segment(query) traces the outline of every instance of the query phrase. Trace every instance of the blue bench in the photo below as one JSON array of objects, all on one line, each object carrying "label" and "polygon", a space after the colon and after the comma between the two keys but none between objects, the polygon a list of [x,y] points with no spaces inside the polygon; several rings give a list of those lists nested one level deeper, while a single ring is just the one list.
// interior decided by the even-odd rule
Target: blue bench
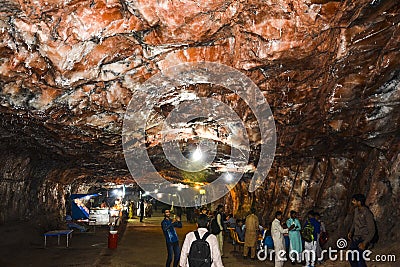
[{"label": "blue bench", "polygon": [[60,245],[60,236],[62,235],[66,235],[66,247],[70,246],[69,245],[69,240],[72,236],[72,234],[73,230],[53,230],[55,231],[51,231],[44,233],[44,247],[46,247],[47,243],[47,237],[50,236],[57,236],[58,238],[58,245]]}]

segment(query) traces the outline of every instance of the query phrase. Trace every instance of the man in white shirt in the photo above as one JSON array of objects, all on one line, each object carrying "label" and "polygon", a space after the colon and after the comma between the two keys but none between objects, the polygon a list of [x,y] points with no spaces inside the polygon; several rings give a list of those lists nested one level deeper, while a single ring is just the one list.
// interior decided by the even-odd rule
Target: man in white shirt
[{"label": "man in white shirt", "polygon": [[[206,240],[209,244],[210,248],[212,262],[211,267],[224,267],[221,259],[221,255],[218,242],[216,236],[210,233]],[[180,266],[185,267],[189,266],[188,257],[192,243],[196,240],[196,237],[194,231],[187,233],[182,248],[180,260]],[[197,220],[197,224],[198,230],[199,235],[201,239],[205,233],[208,232],[207,227],[208,222],[208,218],[205,214],[200,214]]]},{"label": "man in white shirt", "polygon": [[294,225],[291,225],[289,229],[284,229],[281,224],[282,217],[282,213],[281,211],[277,211],[275,215],[275,218],[271,226],[271,233],[274,244],[275,260],[275,267],[281,267],[283,266],[287,256],[286,255],[286,249],[285,245],[284,234],[287,234],[290,229],[291,231],[294,227]]}]

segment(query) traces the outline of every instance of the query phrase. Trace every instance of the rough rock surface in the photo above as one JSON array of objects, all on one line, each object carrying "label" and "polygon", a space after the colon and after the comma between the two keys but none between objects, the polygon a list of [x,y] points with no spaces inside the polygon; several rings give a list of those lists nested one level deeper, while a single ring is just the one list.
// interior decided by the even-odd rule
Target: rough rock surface
[{"label": "rough rock surface", "polygon": [[[2,151],[0,173],[1,222],[39,214],[48,209],[61,214],[64,209],[64,195],[83,186],[82,190],[102,181],[133,181],[124,161],[121,137],[122,125],[127,105],[141,83],[169,67],[185,62],[208,61],[222,63],[239,70],[253,80],[262,91],[273,111],[277,132],[277,144],[275,161],[263,187],[253,194],[247,193],[248,177],[244,178],[225,200],[229,207],[239,214],[244,213],[254,201],[259,209],[261,218],[270,220],[275,210],[288,211],[293,208],[303,212],[311,208],[321,210],[330,229],[342,235],[351,216],[349,195],[356,192],[366,193],[372,210],[384,229],[386,238],[400,239],[393,227],[399,218],[400,154],[400,2],[389,0],[331,1],[327,0],[209,1],[186,0],[136,1],[24,1],[0,0],[0,147]],[[148,136],[149,152],[167,180],[182,180],[184,176],[159,158],[160,148],[156,130],[161,126],[159,120],[149,121]],[[243,120],[247,121],[248,109],[239,101],[239,97],[214,88],[203,88],[191,89],[203,96],[212,97],[219,92],[224,101],[232,105]],[[182,91],[163,97],[158,104],[159,119],[165,117],[180,101]],[[257,145],[253,144],[251,151],[253,159],[257,161]],[[256,133],[257,126],[249,126],[248,133]],[[51,205],[46,198],[53,199]]]}]

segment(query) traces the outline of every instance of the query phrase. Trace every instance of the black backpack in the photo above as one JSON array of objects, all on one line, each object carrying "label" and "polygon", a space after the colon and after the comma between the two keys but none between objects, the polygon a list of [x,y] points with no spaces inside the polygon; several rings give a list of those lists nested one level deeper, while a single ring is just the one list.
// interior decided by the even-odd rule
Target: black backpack
[{"label": "black backpack", "polygon": [[211,219],[210,227],[210,230],[211,234],[218,235],[221,231],[221,230],[217,221],[217,217]]},{"label": "black backpack", "polygon": [[189,253],[188,257],[189,267],[211,267],[212,262],[211,255],[211,251],[209,243],[206,240],[210,233],[208,232],[207,231],[201,239],[198,231],[194,231],[195,237],[196,235],[196,240],[192,242]]}]

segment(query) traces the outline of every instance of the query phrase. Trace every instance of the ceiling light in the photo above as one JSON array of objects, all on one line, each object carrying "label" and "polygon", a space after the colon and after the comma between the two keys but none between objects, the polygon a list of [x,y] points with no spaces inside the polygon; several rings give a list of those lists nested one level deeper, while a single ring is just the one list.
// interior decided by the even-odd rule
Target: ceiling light
[{"label": "ceiling light", "polygon": [[197,148],[192,155],[192,160],[197,161],[201,160],[203,155],[202,154],[202,153],[200,149],[201,148]]},{"label": "ceiling light", "polygon": [[233,179],[232,175],[230,173],[226,173],[225,175],[225,179],[227,182],[231,182]]}]

